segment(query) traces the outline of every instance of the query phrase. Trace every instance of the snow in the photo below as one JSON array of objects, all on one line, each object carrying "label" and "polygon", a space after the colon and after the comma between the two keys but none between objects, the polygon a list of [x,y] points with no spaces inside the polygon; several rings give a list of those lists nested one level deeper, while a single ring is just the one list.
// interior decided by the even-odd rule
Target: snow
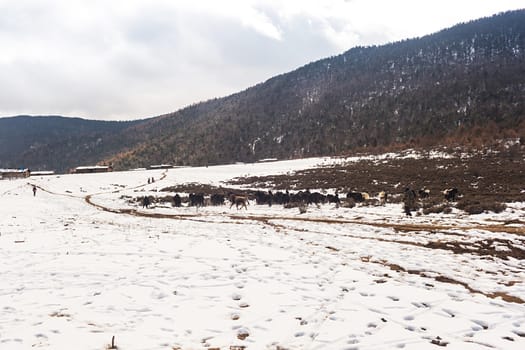
[{"label": "snow", "polygon": [[[525,304],[518,301],[525,299],[525,261],[510,257],[506,259],[425,247],[428,242],[459,244],[469,248],[496,238],[495,251],[507,253],[510,246],[525,250],[524,235],[510,232],[509,228],[523,229],[524,203],[510,203],[503,213],[468,216],[460,211],[405,218],[399,204],[336,209],[332,204],[309,208],[304,215],[296,209],[250,205],[243,211],[221,207],[187,208],[155,207],[147,210],[129,204],[122,196],[165,195],[157,190],[177,184],[196,182],[219,186],[236,177],[277,174],[348,161],[343,158],[313,158],[301,160],[107,173],[59,175],[0,181],[0,276],[0,349],[107,349],[114,335],[117,349],[229,349],[234,347],[252,349],[433,349],[442,344],[448,349],[523,349],[525,345]],[[163,214],[155,217],[105,211],[100,208],[131,209],[143,214]],[[421,229],[408,231],[403,225],[411,225]],[[34,197],[30,183],[39,187]],[[97,207],[85,201],[87,195]],[[146,184],[152,176],[156,182]],[[501,225],[501,232],[492,228]]]}]

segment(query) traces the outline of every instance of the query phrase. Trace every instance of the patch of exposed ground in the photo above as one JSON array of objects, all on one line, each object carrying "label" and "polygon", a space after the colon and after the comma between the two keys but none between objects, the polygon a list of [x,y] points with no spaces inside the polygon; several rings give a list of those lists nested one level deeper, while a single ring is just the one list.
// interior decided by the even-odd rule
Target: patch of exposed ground
[{"label": "patch of exposed ground", "polygon": [[395,158],[379,160],[364,160],[326,167],[299,171],[291,174],[254,177],[235,178],[230,184],[249,187],[279,190],[303,190],[307,189],[338,190],[341,194],[352,190],[363,191],[373,194],[383,191],[393,194],[400,193],[406,187],[417,189],[425,187],[430,190],[430,200],[442,201],[442,189],[454,187],[458,188],[463,196],[462,201],[468,201],[472,204],[476,203],[487,204],[520,201],[525,201],[525,195],[523,179],[525,178],[525,147],[519,152],[477,153],[469,156],[457,154],[449,158]]},{"label": "patch of exposed ground", "polygon": [[392,270],[398,272],[405,272],[405,273],[418,275],[427,278],[431,278],[438,282],[453,284],[462,286],[470,292],[476,294],[481,294],[492,299],[499,298],[503,300],[508,302],[521,304],[525,303],[525,300],[519,297],[510,295],[506,293],[502,292],[492,292],[490,293],[481,291],[473,288],[466,283],[461,281],[456,280],[452,278],[440,275],[435,276],[430,274],[427,272],[419,270],[411,270],[403,268],[399,265],[390,263],[384,260],[379,260],[379,261],[367,259],[362,259],[363,262],[377,263],[390,268]]}]

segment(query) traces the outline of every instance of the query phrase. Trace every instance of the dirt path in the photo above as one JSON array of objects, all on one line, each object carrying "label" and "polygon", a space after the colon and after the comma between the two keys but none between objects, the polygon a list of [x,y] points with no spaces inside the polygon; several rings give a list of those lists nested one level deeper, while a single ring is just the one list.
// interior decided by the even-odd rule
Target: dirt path
[{"label": "dirt path", "polygon": [[[386,228],[396,231],[421,232],[442,232],[446,234],[453,231],[485,230],[491,232],[503,232],[519,236],[515,239],[525,245],[525,239],[521,238],[525,235],[525,227],[520,227],[500,225],[447,225],[404,223],[372,222],[361,220],[353,220],[322,218],[314,218],[291,216],[269,216],[253,215],[221,214],[230,220],[239,221],[258,221],[271,226],[277,226],[274,221],[285,221],[314,222],[330,224],[350,224]],[[510,258],[525,259],[525,250],[516,246],[516,242],[506,239],[485,238],[470,242],[458,240],[430,240],[425,243],[395,239],[389,239],[381,237],[364,237],[348,234],[344,235],[356,239],[363,239],[380,241],[432,249],[440,249],[450,251],[456,254],[472,254],[495,257],[506,260]],[[132,208],[116,209],[107,207],[93,202],[91,194],[85,197],[86,203],[100,210],[117,214],[123,214],[141,217],[164,219],[187,220],[207,222],[205,214],[196,213],[192,214],[171,214],[147,212]],[[501,246],[506,246],[505,250],[500,249]]]},{"label": "dirt path", "polygon": [[[521,236],[525,236],[525,226],[507,226],[505,223],[500,225],[446,225],[406,223],[373,222],[361,220],[335,219],[325,218],[314,218],[291,216],[272,216],[250,215],[226,214],[227,217],[234,220],[253,220],[257,221],[280,220],[292,221],[315,222],[331,224],[353,224],[387,228],[391,228],[397,231],[443,231],[458,230],[462,231],[475,230],[483,230],[493,232],[502,232]],[[143,217],[174,219],[181,219],[202,218],[206,216],[198,213],[190,214],[177,214],[149,213],[132,208],[116,209],[107,207],[100,204],[94,203],[92,199],[93,195],[84,196],[86,203],[101,210],[118,214],[125,214]]]},{"label": "dirt path", "polygon": [[492,232],[502,232],[519,235],[525,235],[525,226],[521,227],[498,225],[445,225],[427,224],[405,223],[401,224],[397,223],[379,222],[372,222],[361,220],[355,220],[320,218],[313,218],[293,217],[285,216],[281,217],[247,216],[230,215],[231,218],[238,219],[244,219],[249,218],[253,220],[265,220],[272,219],[277,220],[281,219],[284,220],[301,221],[316,222],[334,224],[354,224],[372,226],[376,227],[391,228],[398,231],[435,231],[458,230],[464,231],[473,230],[484,230]]}]

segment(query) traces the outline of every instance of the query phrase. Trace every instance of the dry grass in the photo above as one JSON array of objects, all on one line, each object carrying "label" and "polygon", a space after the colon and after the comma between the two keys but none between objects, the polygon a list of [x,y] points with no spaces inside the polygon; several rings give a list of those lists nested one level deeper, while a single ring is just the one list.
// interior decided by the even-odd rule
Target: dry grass
[{"label": "dry grass", "polygon": [[375,195],[381,191],[389,193],[389,202],[400,202],[403,189],[407,186],[417,190],[424,187],[430,190],[430,197],[420,203],[427,212],[446,212],[452,204],[444,203],[442,191],[446,188],[457,187],[462,197],[457,204],[468,212],[492,211],[499,212],[505,208],[500,203],[520,201],[525,201],[524,181],[525,175],[525,147],[521,147],[519,156],[515,156],[516,150],[496,153],[488,152],[479,152],[467,157],[457,155],[453,158],[389,159],[382,161],[363,160],[358,162],[301,171],[292,174],[257,177],[236,178],[231,184],[278,190],[295,190],[316,189],[338,191],[343,194],[350,190],[365,192]]}]

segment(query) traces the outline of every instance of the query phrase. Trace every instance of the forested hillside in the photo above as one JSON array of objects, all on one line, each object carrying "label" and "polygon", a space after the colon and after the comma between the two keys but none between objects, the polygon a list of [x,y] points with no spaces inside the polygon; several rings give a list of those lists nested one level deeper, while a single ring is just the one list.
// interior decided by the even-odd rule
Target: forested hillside
[{"label": "forested hillside", "polygon": [[124,122],[113,122],[89,120],[78,118],[70,118],[58,116],[16,116],[18,117],[0,118],[0,168],[12,168],[27,167],[32,169],[45,170],[67,171],[71,167],[83,164],[96,163],[104,157],[114,153],[120,148],[112,141],[113,137],[123,130],[142,121]]},{"label": "forested hillside", "polygon": [[[283,159],[310,156],[347,154],[355,151],[449,144],[481,146],[506,138],[525,138],[525,9],[500,14],[455,26],[427,36],[379,46],[353,48],[343,54],[314,62],[227,97],[195,104],[175,112],[143,121],[120,123],[93,123],[89,129],[77,120],[74,128],[56,129],[52,126],[36,126],[25,120],[29,124],[6,130],[0,120],[0,167],[21,165],[61,170],[88,163],[99,162],[112,163],[116,169],[127,169],[161,163],[184,165],[202,165],[241,161],[250,162],[265,158]],[[20,128],[25,130],[23,135],[13,138]]]},{"label": "forested hillside", "polygon": [[309,64],[290,73],[281,75],[234,95],[197,104],[155,120],[145,126],[151,136],[147,141],[127,152],[111,159],[118,166],[125,168],[147,163],[170,162],[178,164],[197,164],[251,161],[269,157],[286,158],[347,153],[359,148],[400,145],[436,145],[448,142],[477,145],[508,137],[525,136],[525,10],[506,13],[456,26],[425,37],[374,47],[356,47],[340,55]]}]

